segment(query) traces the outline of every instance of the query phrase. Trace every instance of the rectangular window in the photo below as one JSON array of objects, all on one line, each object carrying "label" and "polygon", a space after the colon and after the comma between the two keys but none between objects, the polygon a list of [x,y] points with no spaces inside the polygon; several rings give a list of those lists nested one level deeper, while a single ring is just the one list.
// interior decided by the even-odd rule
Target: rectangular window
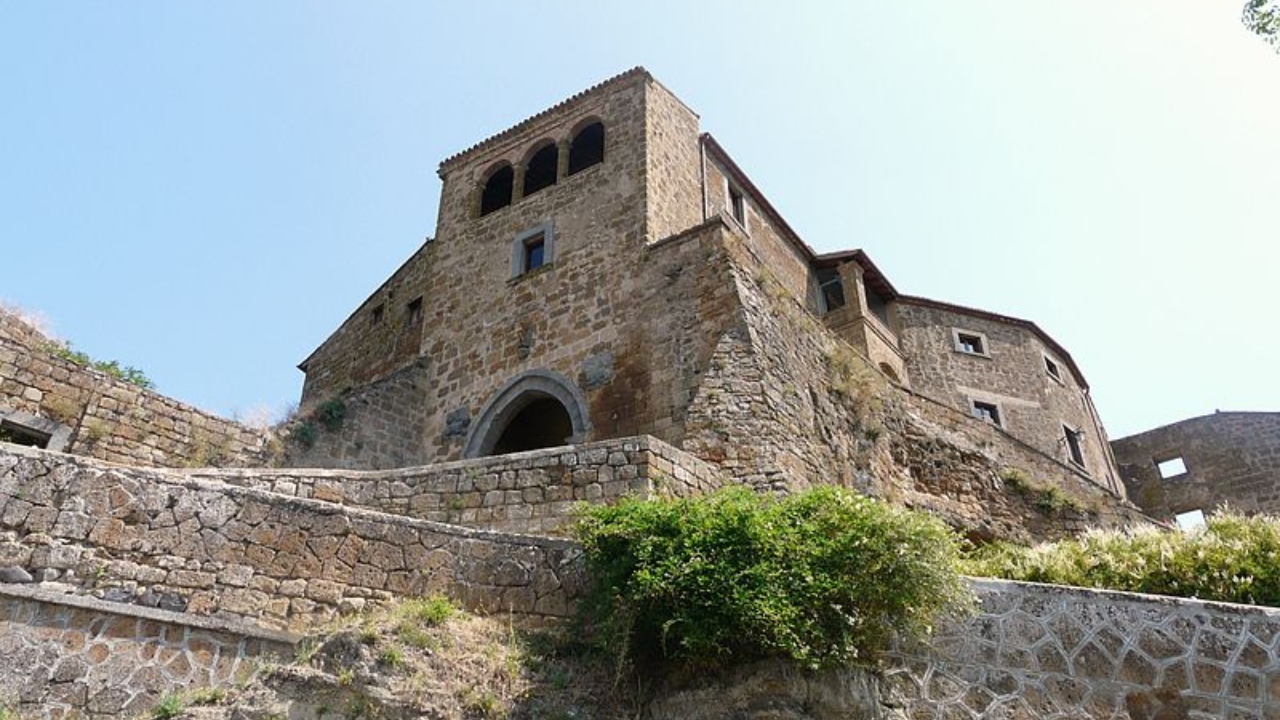
[{"label": "rectangular window", "polygon": [[971,414],[975,417],[998,426],[1002,426],[999,409],[996,404],[973,400],[971,404]]},{"label": "rectangular window", "polygon": [[545,257],[545,235],[541,233],[525,240],[523,249],[524,257],[523,266],[525,273],[543,266]]},{"label": "rectangular window", "polygon": [[376,325],[381,323],[384,318],[384,311],[385,309],[383,304],[378,304],[371,310],[371,323]]},{"label": "rectangular window", "polygon": [[1052,359],[1047,356],[1044,356],[1045,367],[1047,374],[1055,380],[1061,382],[1062,379],[1059,367]]},{"label": "rectangular window", "polygon": [[1064,425],[1063,428],[1065,441],[1070,461],[1083,469],[1084,461],[1081,441],[1083,433],[1075,430],[1068,426]]},{"label": "rectangular window", "polygon": [[48,433],[42,432],[10,421],[0,421],[0,442],[4,442],[43,449],[47,449],[52,436]]},{"label": "rectangular window", "polygon": [[1176,514],[1175,518],[1178,528],[1184,532],[1188,532],[1196,530],[1205,526],[1206,522],[1204,512],[1199,509],[1195,509],[1185,512]]},{"label": "rectangular window", "polygon": [[419,297],[406,304],[405,326],[410,326],[418,324],[422,321],[423,309],[422,297]]},{"label": "rectangular window", "polygon": [[841,278],[836,268],[821,268],[817,270],[817,275],[823,312],[831,312],[844,306],[846,302]]},{"label": "rectangular window", "polygon": [[747,223],[745,201],[742,191],[730,183],[728,186],[728,193],[730,208],[733,217],[745,230]]},{"label": "rectangular window", "polygon": [[956,351],[968,354],[980,356],[987,356],[987,345],[985,336],[979,333],[977,333],[953,329],[953,335]]},{"label": "rectangular window", "polygon": [[1188,472],[1183,458],[1179,456],[1165,460],[1156,462],[1157,468],[1162,479],[1168,479],[1182,475]]}]

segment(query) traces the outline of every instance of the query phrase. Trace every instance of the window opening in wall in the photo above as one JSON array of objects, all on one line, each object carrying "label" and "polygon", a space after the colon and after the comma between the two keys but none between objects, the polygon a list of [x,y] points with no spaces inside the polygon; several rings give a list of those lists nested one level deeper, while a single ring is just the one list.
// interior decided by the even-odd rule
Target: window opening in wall
[{"label": "window opening in wall", "polygon": [[879,365],[879,369],[892,381],[896,383],[901,381],[898,374],[891,365],[885,362],[881,362]]},{"label": "window opening in wall", "polygon": [[371,316],[371,320],[372,324],[379,324],[383,321],[385,308],[383,304],[378,304],[372,309]]},{"label": "window opening in wall", "polygon": [[1206,519],[1204,513],[1201,509],[1195,509],[1193,510],[1176,514],[1175,518],[1178,528],[1185,532],[1193,531],[1206,526]]},{"label": "window opening in wall", "polygon": [[1068,451],[1069,459],[1075,464],[1081,467],[1084,467],[1084,461],[1081,442],[1083,433],[1064,425],[1064,440]]},{"label": "window opening in wall", "polygon": [[975,417],[984,421],[989,422],[997,426],[1001,426],[1001,421],[999,409],[996,404],[979,401],[972,401],[971,414]]},{"label": "window opening in wall", "polygon": [[986,355],[986,344],[983,336],[979,334],[955,331],[955,349],[968,354],[979,355]]},{"label": "window opening in wall", "polygon": [[602,123],[597,122],[583,128],[573,138],[570,146],[568,172],[571,175],[604,161],[604,145],[605,131]]},{"label": "window opening in wall", "polygon": [[823,312],[831,312],[844,306],[846,302],[841,278],[836,268],[821,268],[816,271],[819,284],[819,289]]},{"label": "window opening in wall", "polygon": [[545,238],[544,234],[540,233],[528,239],[524,243],[524,261],[523,265],[525,272],[531,271],[540,267],[544,264]]},{"label": "window opening in wall", "polygon": [[864,285],[864,293],[868,308],[872,314],[880,320],[886,328],[890,327],[887,301],[879,294]]},{"label": "window opening in wall", "polygon": [[0,441],[19,445],[47,449],[52,435],[6,420],[0,422]]},{"label": "window opening in wall", "polygon": [[557,180],[558,148],[553,142],[546,145],[536,152],[529,161],[526,168],[523,189],[524,195],[527,196],[547,187],[555,184]]},{"label": "window opening in wall", "polygon": [[1045,356],[1044,358],[1046,373],[1053,378],[1061,382],[1062,379],[1059,367],[1051,358]]},{"label": "window opening in wall", "polygon": [[1182,475],[1188,472],[1183,458],[1180,456],[1156,462],[1157,468],[1162,479],[1168,479]]},{"label": "window opening in wall", "polygon": [[422,297],[421,296],[409,302],[406,306],[405,324],[407,326],[416,325],[422,321],[423,307]]},{"label": "window opening in wall", "polygon": [[746,227],[746,217],[745,200],[742,191],[732,184],[728,184],[728,194],[730,210],[734,219],[745,229]]},{"label": "window opening in wall", "polygon": [[483,188],[481,200],[480,215],[483,216],[502,208],[509,206],[512,202],[514,178],[514,171],[512,167],[507,165],[492,173],[487,180]]}]

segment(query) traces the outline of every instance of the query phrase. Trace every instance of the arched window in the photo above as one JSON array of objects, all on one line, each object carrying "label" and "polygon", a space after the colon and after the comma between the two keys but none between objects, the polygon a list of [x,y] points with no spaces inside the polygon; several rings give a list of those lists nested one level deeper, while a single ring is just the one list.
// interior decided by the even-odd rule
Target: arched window
[{"label": "arched window", "polygon": [[493,172],[486,181],[482,192],[480,210],[480,215],[484,216],[496,210],[510,205],[512,201],[514,174],[513,169],[509,164]]},{"label": "arched window", "polygon": [[604,158],[604,140],[605,136],[604,127],[601,122],[595,122],[581,129],[573,138],[570,146],[568,172],[571,175],[596,164],[603,162]]},{"label": "arched window", "polygon": [[524,195],[528,196],[540,190],[555,184],[557,179],[558,153],[558,147],[553,143],[548,143],[536,152],[529,160],[526,167],[524,183]]}]

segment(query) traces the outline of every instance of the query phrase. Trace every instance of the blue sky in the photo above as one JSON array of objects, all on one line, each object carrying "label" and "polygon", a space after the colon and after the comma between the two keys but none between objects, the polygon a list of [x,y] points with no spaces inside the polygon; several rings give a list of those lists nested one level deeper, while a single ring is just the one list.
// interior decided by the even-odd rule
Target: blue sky
[{"label": "blue sky", "polygon": [[1280,264],[1280,57],[1239,25],[1240,0],[1087,0],[1059,2],[702,2],[482,4],[409,2],[13,3],[0,11],[0,299],[45,316],[54,332],[92,355],[144,368],[165,393],[222,414],[256,415],[297,401],[302,375],[294,367],[435,229],[439,160],[619,71],[642,64],[687,102],[796,229],[819,251],[864,247],[901,291],[1033,319],[1075,354],[1113,438],[1218,409],[1280,411],[1280,339],[1275,275]]}]

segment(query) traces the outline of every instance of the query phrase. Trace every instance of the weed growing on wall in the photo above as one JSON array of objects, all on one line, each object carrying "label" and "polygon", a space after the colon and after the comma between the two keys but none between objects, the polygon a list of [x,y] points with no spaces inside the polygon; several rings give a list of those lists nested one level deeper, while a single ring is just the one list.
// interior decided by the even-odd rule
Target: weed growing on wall
[{"label": "weed growing on wall", "polygon": [[69,361],[81,366],[88,367],[129,383],[136,385],[145,389],[154,389],[154,382],[141,370],[131,366],[124,366],[115,360],[98,360],[81,351],[75,350],[69,342],[61,341],[51,341],[45,343],[42,349],[49,354]]},{"label": "weed growing on wall", "polygon": [[1189,533],[1148,530],[1130,532],[1092,531],[1074,539],[1029,548],[998,542],[978,548],[964,560],[963,569],[969,574],[1007,579],[1167,595],[1259,605],[1280,606],[1280,518],[1265,516],[1248,517],[1226,511],[1208,518],[1206,527]]},{"label": "weed growing on wall", "polygon": [[574,532],[583,544],[594,589],[583,605],[584,617],[602,644],[618,652],[619,660],[647,664],[664,659],[711,665],[774,656],[791,658],[813,668],[871,662],[898,632],[926,634],[940,615],[966,607],[970,595],[957,572],[958,540],[940,520],[837,488],[823,487],[781,499],[758,495],[740,486],[697,499],[624,500],[614,506],[584,507]]}]

